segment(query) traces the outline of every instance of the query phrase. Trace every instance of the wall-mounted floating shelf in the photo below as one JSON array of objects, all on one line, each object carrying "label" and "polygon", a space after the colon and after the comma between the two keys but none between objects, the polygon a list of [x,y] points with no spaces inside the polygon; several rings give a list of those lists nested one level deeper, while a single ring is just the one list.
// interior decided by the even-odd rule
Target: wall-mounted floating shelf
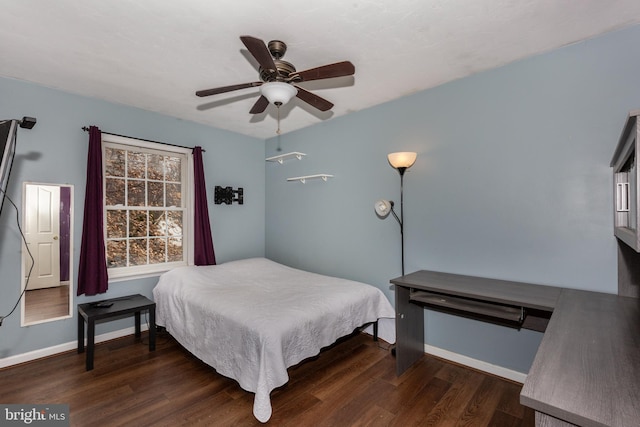
[{"label": "wall-mounted floating shelf", "polygon": [[303,176],[297,177],[287,178],[287,181],[299,181],[304,184],[306,183],[306,180],[311,179],[321,179],[326,182],[328,179],[333,177],[333,175],[325,174],[317,174],[313,175]]},{"label": "wall-mounted floating shelf", "polygon": [[296,158],[299,160],[301,160],[303,156],[307,156],[306,155],[305,153],[295,152],[291,152],[289,153],[283,154],[271,157],[264,159],[267,161],[274,162],[278,162],[279,164],[283,164],[284,160],[286,160]]}]

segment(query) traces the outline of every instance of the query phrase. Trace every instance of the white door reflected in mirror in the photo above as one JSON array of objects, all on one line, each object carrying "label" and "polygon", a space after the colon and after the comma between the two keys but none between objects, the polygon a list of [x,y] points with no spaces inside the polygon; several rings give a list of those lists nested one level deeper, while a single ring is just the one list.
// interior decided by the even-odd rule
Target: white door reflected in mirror
[{"label": "white door reflected in mirror", "polygon": [[26,260],[25,269],[27,273],[31,270],[27,290],[39,289],[60,286],[65,282],[68,286],[68,278],[61,282],[60,249],[60,240],[58,236],[60,232],[60,214],[61,210],[60,187],[49,185],[27,185],[25,192],[25,209],[24,213],[25,219],[24,228],[25,238],[27,245],[33,256],[33,262],[29,256]]},{"label": "white door reflected in mirror", "polygon": [[22,326],[66,318],[72,315],[71,310],[73,289],[72,282],[72,249],[73,187],[68,185],[25,183],[23,194],[23,226],[26,244],[23,248],[23,280],[21,286],[25,291],[22,300]]}]

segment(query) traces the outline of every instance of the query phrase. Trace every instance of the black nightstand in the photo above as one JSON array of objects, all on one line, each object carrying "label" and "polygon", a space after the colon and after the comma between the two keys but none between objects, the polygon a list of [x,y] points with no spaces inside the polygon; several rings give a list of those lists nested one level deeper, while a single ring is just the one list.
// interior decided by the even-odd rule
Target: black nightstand
[{"label": "black nightstand", "polygon": [[141,319],[141,311],[148,310],[149,316],[149,351],[155,351],[155,345],[156,330],[155,321],[155,303],[142,295],[137,294],[128,296],[92,302],[78,305],[78,353],[84,352],[84,323],[87,322],[87,340],[86,371],[93,370],[94,349],[95,343],[95,322],[134,313],[135,317],[135,336],[140,338],[141,334],[140,317]]}]

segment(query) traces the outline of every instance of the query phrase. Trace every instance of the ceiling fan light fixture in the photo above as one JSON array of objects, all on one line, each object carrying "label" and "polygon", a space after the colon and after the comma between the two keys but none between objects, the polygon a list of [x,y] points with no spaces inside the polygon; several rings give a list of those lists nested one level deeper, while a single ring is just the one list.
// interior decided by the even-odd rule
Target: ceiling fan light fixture
[{"label": "ceiling fan light fixture", "polygon": [[277,106],[283,105],[289,102],[298,92],[294,86],[290,84],[282,82],[266,82],[260,86],[260,91],[263,96],[269,100],[269,102]]}]

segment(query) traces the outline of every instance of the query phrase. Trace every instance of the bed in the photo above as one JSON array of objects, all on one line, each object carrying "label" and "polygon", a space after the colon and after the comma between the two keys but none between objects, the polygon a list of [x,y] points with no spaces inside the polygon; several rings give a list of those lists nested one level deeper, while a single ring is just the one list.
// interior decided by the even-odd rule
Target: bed
[{"label": "bed", "polygon": [[[378,288],[362,283],[308,272],[288,267],[264,258],[252,258],[210,266],[188,267],[178,268],[163,274],[153,291],[157,314],[157,324],[164,327],[181,345],[221,374],[236,380],[244,390],[255,393],[253,414],[261,422],[269,421],[272,412],[270,398],[271,391],[289,381],[287,368],[318,354],[320,350],[363,325],[379,320],[393,323],[395,311],[384,294]],[[391,343],[395,342],[395,331],[391,328],[380,327],[380,337]]]}]

